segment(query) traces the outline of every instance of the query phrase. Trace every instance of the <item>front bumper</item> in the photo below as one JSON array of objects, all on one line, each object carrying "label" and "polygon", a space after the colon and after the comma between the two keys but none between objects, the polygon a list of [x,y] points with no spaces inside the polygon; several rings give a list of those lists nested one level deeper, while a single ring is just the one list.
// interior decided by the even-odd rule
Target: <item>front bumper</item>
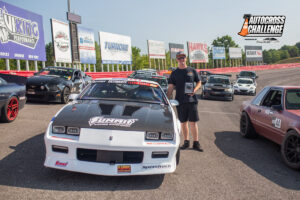
[{"label": "front bumper", "polygon": [[235,88],[234,91],[235,94],[247,94],[245,95],[249,94],[253,95],[255,93],[255,89],[245,89]]},{"label": "front bumper", "polygon": [[26,91],[26,96],[28,100],[44,101],[47,102],[61,102],[61,92],[60,90],[54,91],[39,91],[35,90],[34,93]]},{"label": "front bumper", "polygon": [[203,93],[203,97],[209,99],[225,100],[231,100],[233,95],[233,93],[232,92],[222,91],[205,90],[204,90]]},{"label": "front bumper", "polygon": [[[142,175],[173,173],[176,168],[176,154],[178,150],[179,142],[179,136],[173,141],[145,141],[143,132],[138,132],[97,129],[81,129],[80,136],[76,136],[53,134],[50,129],[51,125],[50,124],[44,138],[46,147],[46,158],[44,164],[47,167],[70,171],[79,172],[98,175],[117,176]],[[143,152],[143,160],[139,163],[116,163],[112,162],[106,163],[95,161],[83,161],[78,159],[78,149],[88,149],[106,151]],[[152,152],[168,152],[168,158],[152,158]],[[54,152],[52,148],[53,145],[68,148],[68,153]],[[124,166],[127,167],[127,172],[122,172],[118,171]],[[130,169],[128,172],[128,166]],[[110,140],[111,136],[113,139]]]}]

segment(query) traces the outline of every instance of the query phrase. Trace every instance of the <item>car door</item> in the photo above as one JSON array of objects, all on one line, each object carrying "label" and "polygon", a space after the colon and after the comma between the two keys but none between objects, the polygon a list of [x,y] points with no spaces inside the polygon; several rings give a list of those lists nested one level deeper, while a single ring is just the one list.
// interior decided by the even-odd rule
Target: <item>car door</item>
[{"label": "car door", "polygon": [[271,108],[272,105],[276,105],[281,104],[282,95],[282,91],[279,89],[275,88],[271,88],[261,103],[257,110],[257,123],[259,127],[259,131],[258,132],[262,135],[274,141],[275,135],[273,123],[273,116],[276,111]]}]

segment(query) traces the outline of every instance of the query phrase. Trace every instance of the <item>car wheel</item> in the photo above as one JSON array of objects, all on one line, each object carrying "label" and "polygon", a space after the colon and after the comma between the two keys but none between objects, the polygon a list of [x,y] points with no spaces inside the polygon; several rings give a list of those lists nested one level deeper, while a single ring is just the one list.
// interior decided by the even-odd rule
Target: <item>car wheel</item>
[{"label": "car wheel", "polygon": [[176,165],[178,165],[180,160],[180,148],[178,148],[176,155]]},{"label": "car wheel", "polygon": [[255,96],[256,96],[256,89],[252,95]]},{"label": "car wheel", "polygon": [[15,120],[17,117],[19,109],[19,102],[17,98],[17,97],[14,96],[9,99],[7,104],[3,107],[1,115],[1,121],[9,123]]},{"label": "car wheel", "polygon": [[232,102],[234,99],[234,95],[232,95],[231,100]]},{"label": "car wheel", "polygon": [[288,131],[285,136],[281,146],[281,154],[284,161],[286,165],[293,169],[300,170],[300,135],[294,130],[290,130],[292,131]]},{"label": "car wheel", "polygon": [[65,104],[69,102],[70,89],[67,87],[66,86],[63,90],[61,97],[62,104],[63,103]]},{"label": "car wheel", "polygon": [[258,136],[258,135],[255,131],[252,124],[250,119],[247,113],[245,112],[243,112],[240,119],[240,132],[243,137],[250,138],[254,138]]}]

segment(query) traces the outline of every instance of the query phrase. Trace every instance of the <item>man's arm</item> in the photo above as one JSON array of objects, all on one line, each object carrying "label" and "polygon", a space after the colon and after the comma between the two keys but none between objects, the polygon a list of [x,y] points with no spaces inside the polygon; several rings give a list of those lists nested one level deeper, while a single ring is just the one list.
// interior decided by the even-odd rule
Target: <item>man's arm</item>
[{"label": "man's arm", "polygon": [[194,89],[194,95],[199,88],[200,90],[201,85],[201,81],[198,81],[196,84],[195,88]]},{"label": "man's arm", "polygon": [[168,84],[167,97],[170,99],[171,98],[174,87],[174,85],[172,84]]}]

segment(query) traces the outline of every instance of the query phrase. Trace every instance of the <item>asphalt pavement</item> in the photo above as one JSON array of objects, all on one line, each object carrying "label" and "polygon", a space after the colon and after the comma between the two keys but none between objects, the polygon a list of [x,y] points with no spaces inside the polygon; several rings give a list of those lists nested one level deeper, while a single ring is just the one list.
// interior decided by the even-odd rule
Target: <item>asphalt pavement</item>
[{"label": "asphalt pavement", "polygon": [[[220,101],[199,99],[198,108],[200,116],[199,127],[199,136],[204,152],[198,152],[191,149],[181,151],[180,163],[175,172],[171,174],[150,176],[108,177],[49,169],[44,167],[45,150],[43,136],[48,124],[57,111],[63,106],[62,104],[34,103],[27,103],[20,112],[18,117],[12,124],[0,123],[0,199],[111,199],[204,199],[226,199],[230,200],[241,199],[291,199],[300,200],[300,172],[288,168],[283,162],[280,155],[280,146],[262,137],[253,140],[242,138],[239,132],[239,108],[243,101],[252,99],[252,96],[236,95],[234,101]],[[300,68],[275,70],[257,71],[259,77],[257,81],[258,85],[257,91],[268,85],[300,85]],[[234,73],[231,80],[235,79]],[[200,97],[200,92],[196,95]]]}]

